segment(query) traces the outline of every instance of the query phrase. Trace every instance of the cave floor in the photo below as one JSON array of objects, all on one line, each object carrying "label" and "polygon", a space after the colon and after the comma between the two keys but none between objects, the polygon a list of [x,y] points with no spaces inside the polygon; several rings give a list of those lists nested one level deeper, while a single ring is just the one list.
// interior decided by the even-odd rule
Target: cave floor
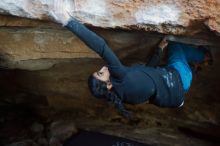
[{"label": "cave floor", "polygon": [[[167,109],[159,108],[155,106],[147,104],[139,105],[134,107],[127,105],[127,108],[133,112],[134,116],[132,120],[125,119],[120,116],[113,110],[108,110],[113,108],[111,105],[103,103],[106,107],[101,106],[95,111],[90,110],[85,108],[85,110],[76,109],[64,111],[57,111],[54,109],[43,106],[35,108],[21,105],[14,105],[10,107],[5,107],[1,106],[0,127],[0,143],[3,145],[17,141],[20,141],[26,139],[35,139],[40,136],[32,133],[30,129],[31,125],[35,122],[38,122],[44,125],[46,132],[48,128],[51,122],[61,120],[75,122],[76,127],[80,129],[95,131],[103,133],[122,137],[148,144],[167,146],[201,146],[220,145],[220,128],[219,119],[220,101],[214,95],[213,91],[208,98],[213,100],[209,104],[204,97],[196,96],[193,98],[188,98],[183,108],[175,109]],[[45,137],[46,133],[45,131],[40,137]],[[189,93],[193,95],[193,90]]]}]

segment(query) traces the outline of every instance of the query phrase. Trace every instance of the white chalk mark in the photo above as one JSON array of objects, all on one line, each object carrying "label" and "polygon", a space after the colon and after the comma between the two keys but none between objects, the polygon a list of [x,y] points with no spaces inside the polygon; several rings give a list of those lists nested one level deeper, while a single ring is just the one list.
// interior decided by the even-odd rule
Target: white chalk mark
[{"label": "white chalk mark", "polygon": [[180,16],[180,10],[174,5],[168,5],[162,4],[160,5],[149,6],[141,7],[135,14],[135,16],[138,23],[154,24],[156,25],[164,23],[178,24],[179,14]]},{"label": "white chalk mark", "polygon": [[86,13],[98,16],[107,16],[106,3],[106,1],[104,0],[87,0],[86,3],[84,3],[83,7],[80,8],[81,13],[82,12],[86,12]]}]

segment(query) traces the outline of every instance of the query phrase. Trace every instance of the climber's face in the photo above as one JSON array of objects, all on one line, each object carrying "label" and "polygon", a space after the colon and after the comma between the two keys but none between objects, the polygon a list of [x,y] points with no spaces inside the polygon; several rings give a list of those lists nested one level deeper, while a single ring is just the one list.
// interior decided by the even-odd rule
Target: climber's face
[{"label": "climber's face", "polygon": [[107,84],[107,88],[110,89],[112,88],[112,84],[110,80],[110,73],[108,69],[108,67],[104,66],[98,71],[93,73],[93,76],[97,79],[106,83]]},{"label": "climber's face", "polygon": [[98,71],[93,73],[93,75],[95,78],[104,82],[106,82],[110,80],[110,74],[108,68],[109,67],[104,66]]}]

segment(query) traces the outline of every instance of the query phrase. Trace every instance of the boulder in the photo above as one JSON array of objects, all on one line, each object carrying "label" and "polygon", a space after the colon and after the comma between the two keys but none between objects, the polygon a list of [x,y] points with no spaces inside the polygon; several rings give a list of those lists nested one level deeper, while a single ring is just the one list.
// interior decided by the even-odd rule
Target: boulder
[{"label": "boulder", "polygon": [[[12,69],[40,70],[48,69],[59,63],[66,62],[73,62],[77,59],[96,58],[100,57],[89,48],[76,36],[65,28],[63,28],[59,25],[50,22],[27,19],[8,16],[0,16],[0,61],[0,66]],[[135,53],[139,53],[139,56],[133,55],[137,58],[145,58],[151,51],[159,42],[164,35],[162,34],[149,32],[137,31],[131,31],[107,29],[102,29],[100,28],[88,27],[93,31],[105,39],[107,43],[113,50],[120,59],[126,58],[130,56]],[[186,43],[198,45],[220,46],[219,38],[209,31],[204,33],[191,36],[176,36],[170,39],[176,41]],[[146,53],[141,53],[144,51]]]},{"label": "boulder", "polygon": [[62,146],[62,143],[66,140],[72,136],[72,135],[77,133],[77,128],[76,128],[74,123],[69,121],[56,121],[52,123],[49,130],[50,130],[48,134],[49,138],[49,145],[52,146]]},{"label": "boulder", "polygon": [[[135,29],[149,31],[154,31],[169,34],[194,34],[206,30],[206,27],[212,31],[216,32],[218,35],[220,32],[220,1],[218,0],[172,0],[101,0],[65,0],[63,5],[70,13],[70,14],[84,23],[99,27],[106,28],[112,28]],[[53,20],[51,17],[50,11],[54,9],[54,0],[31,0],[33,1],[25,0],[1,0],[0,5],[0,14],[8,14],[16,16],[42,20]]]}]

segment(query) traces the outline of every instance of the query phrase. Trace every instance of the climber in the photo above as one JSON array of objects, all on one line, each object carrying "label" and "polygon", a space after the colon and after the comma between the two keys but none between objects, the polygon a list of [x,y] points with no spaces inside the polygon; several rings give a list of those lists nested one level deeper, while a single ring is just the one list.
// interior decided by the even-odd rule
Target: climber
[{"label": "climber", "polygon": [[[100,70],[93,73],[88,80],[89,89],[94,96],[98,98],[104,98],[114,103],[114,104],[124,116],[129,116],[129,112],[124,108],[123,103],[138,104],[148,101],[150,103],[163,107],[181,107],[184,102],[184,94],[187,93],[190,87],[192,79],[192,72],[188,62],[195,61],[193,62],[202,63],[207,60],[211,62],[211,57],[209,49],[203,48],[199,48],[197,49],[185,44],[172,42],[168,43],[167,39],[163,39],[160,43],[154,54],[146,65],[139,64],[131,66],[124,66],[103,39],[88,29],[82,24],[70,15],[60,3],[56,3],[54,11],[52,9],[50,13],[53,18],[71,31],[76,35],[87,45],[104,59],[106,66],[102,67]],[[160,57],[165,47],[168,47],[168,62],[166,66],[162,67],[158,67],[160,61]]]}]

